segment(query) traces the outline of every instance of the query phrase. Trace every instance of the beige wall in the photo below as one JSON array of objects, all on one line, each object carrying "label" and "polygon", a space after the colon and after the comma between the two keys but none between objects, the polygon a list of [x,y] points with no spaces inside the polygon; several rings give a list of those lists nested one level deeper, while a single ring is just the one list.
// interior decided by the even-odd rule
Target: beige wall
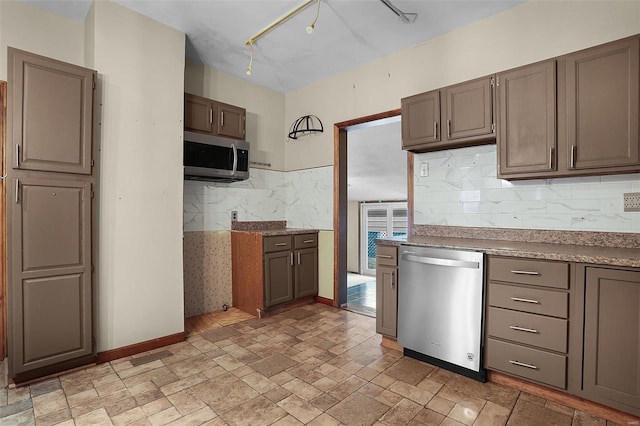
[{"label": "beige wall", "polygon": [[9,46],[74,64],[84,66],[84,24],[35,8],[22,1],[9,1],[1,0],[0,5],[0,80],[7,80],[7,47]]},{"label": "beige wall", "polygon": [[359,225],[360,223],[360,203],[356,201],[352,201],[348,203],[347,214],[347,271],[350,272],[359,273],[360,269],[359,260],[359,241],[360,229]]},{"label": "beige wall", "polygon": [[[271,167],[264,167],[270,170],[284,171],[284,143],[285,139],[284,122],[284,94],[263,87],[208,67],[188,61],[186,63],[184,88],[186,92],[246,108],[247,112],[246,133],[246,139],[251,143],[250,160],[265,163],[271,163]],[[262,166],[251,165],[262,169]]]},{"label": "beige wall", "polygon": [[99,1],[94,4],[93,41],[93,64],[100,76],[101,112],[101,143],[99,203],[99,253],[100,257],[98,291],[98,351],[121,347],[183,331],[182,203],[183,199],[182,143],[183,89],[185,39],[184,34],[111,2]]},{"label": "beige wall", "polygon": [[[330,129],[334,123],[398,108],[403,97],[544,59],[632,35],[640,32],[640,2],[636,1],[531,1],[442,36],[286,94],[285,122],[289,123],[300,115],[312,113],[322,119],[326,129]],[[333,131],[326,131],[322,134],[306,138],[304,143],[285,144],[286,171],[333,164]]]}]

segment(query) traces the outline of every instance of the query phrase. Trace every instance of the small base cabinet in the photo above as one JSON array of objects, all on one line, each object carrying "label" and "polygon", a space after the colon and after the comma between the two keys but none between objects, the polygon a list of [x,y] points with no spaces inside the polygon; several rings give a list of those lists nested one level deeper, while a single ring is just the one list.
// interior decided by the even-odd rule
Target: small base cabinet
[{"label": "small base cabinet", "polygon": [[390,337],[397,338],[397,312],[398,290],[398,276],[397,247],[383,246],[377,246],[376,269],[376,329],[377,333]]},{"label": "small base cabinet", "polygon": [[583,355],[582,364],[576,366],[583,379],[579,388],[579,396],[640,416],[640,269],[631,269],[615,268],[604,266],[587,266],[579,269],[584,276],[581,282],[580,297],[585,297],[580,305],[585,308],[576,322],[576,335],[584,336],[582,344]]},{"label": "small base cabinet", "polygon": [[286,235],[263,236],[260,232],[242,231],[244,232],[232,232],[232,280],[233,306],[254,315],[259,315],[265,309],[303,298],[318,295],[318,242],[317,233]]}]

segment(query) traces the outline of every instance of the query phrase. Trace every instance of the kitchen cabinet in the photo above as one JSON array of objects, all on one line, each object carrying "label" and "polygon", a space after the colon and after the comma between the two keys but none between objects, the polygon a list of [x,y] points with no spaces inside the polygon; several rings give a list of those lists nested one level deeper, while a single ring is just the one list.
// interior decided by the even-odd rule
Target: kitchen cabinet
[{"label": "kitchen cabinet", "polygon": [[496,370],[562,389],[567,389],[568,330],[569,310],[569,263],[490,256],[488,266],[488,285],[487,294],[485,364],[486,368]]},{"label": "kitchen cabinet", "polygon": [[640,416],[640,269],[622,268],[589,265],[582,268],[579,295],[581,300],[575,305],[583,307],[574,326],[576,336],[585,336],[582,345],[577,344],[583,352],[582,362],[576,365],[581,382],[577,383],[579,396]]},{"label": "kitchen cabinet", "polygon": [[498,162],[498,177],[507,179],[513,175],[540,173],[548,173],[554,171],[556,166],[555,155],[557,149],[556,126],[556,64],[554,59],[498,74],[496,80],[498,127],[497,140]]},{"label": "kitchen cabinet", "polygon": [[397,337],[397,330],[398,274],[397,247],[377,245],[376,268],[376,332],[393,338]]},{"label": "kitchen cabinet", "polygon": [[245,140],[246,109],[191,94],[185,93],[184,98],[184,128],[187,130],[219,136]]},{"label": "kitchen cabinet", "polygon": [[570,54],[566,58],[566,82],[564,89],[558,96],[566,96],[567,143],[566,150],[568,160],[566,166],[569,171],[596,171],[605,173],[609,170],[618,169],[640,170],[638,121],[639,117],[640,39],[636,36]]},{"label": "kitchen cabinet", "polygon": [[535,64],[500,73],[496,77],[496,88],[498,119],[497,150],[498,154],[498,177],[505,179],[532,179],[635,172],[640,171],[639,113],[640,81],[640,39],[634,36]]},{"label": "kitchen cabinet", "polygon": [[493,75],[401,99],[402,121],[402,149],[418,152],[422,152],[459,147],[491,142],[495,138],[494,129],[493,93],[494,81]]},{"label": "kitchen cabinet", "polygon": [[244,232],[232,232],[232,282],[233,306],[254,315],[260,315],[265,309],[304,298],[318,295],[318,242],[317,233],[274,235],[264,235],[259,232],[242,231]]}]

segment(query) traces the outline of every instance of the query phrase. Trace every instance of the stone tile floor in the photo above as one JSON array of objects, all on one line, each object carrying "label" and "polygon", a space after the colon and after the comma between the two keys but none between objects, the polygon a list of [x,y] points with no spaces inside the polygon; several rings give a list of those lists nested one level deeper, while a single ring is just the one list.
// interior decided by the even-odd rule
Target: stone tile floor
[{"label": "stone tile floor", "polygon": [[375,319],[369,317],[319,304],[312,304],[260,320],[248,319],[237,310],[214,315],[218,320],[207,318],[187,321],[188,339],[184,342],[75,372],[29,386],[10,388],[6,387],[6,363],[1,363],[4,388],[0,394],[0,424],[5,425],[226,425],[405,425],[524,425],[611,426],[615,424],[567,407],[493,383],[482,384],[427,364],[403,357],[401,353],[380,345],[381,339],[375,332]]}]

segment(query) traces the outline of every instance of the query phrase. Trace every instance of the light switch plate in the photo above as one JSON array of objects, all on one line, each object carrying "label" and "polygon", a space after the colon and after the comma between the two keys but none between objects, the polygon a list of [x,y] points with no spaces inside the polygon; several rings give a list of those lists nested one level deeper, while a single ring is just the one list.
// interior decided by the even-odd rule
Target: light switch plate
[{"label": "light switch plate", "polygon": [[429,175],[429,167],[428,163],[422,163],[420,167],[420,177],[428,177]]},{"label": "light switch plate", "polygon": [[640,212],[640,193],[624,193],[624,212]]}]

